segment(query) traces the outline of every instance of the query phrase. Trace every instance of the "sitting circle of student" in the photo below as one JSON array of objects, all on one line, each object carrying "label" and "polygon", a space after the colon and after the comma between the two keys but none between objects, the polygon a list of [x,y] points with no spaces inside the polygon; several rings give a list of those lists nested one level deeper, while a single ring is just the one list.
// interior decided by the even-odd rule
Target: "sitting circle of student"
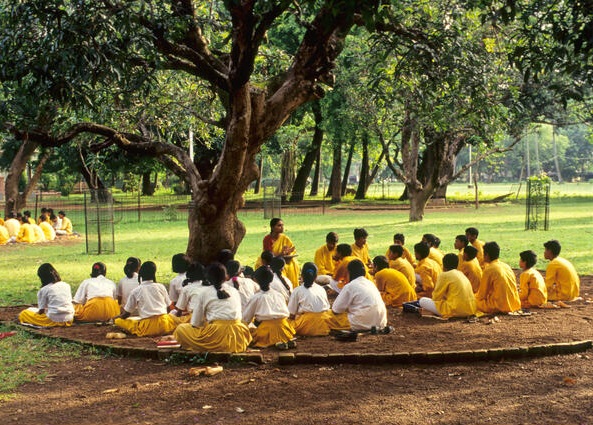
[{"label": "sitting circle of student", "polygon": [[11,212],[6,215],[4,219],[0,218],[0,245],[15,243],[24,243],[31,244],[54,241],[58,237],[80,236],[73,230],[73,226],[71,221],[63,210],[59,211],[56,216],[52,208],[41,208],[41,215],[36,219],[31,216],[31,212],[28,210],[21,212]]},{"label": "sitting circle of student", "polygon": [[[140,337],[167,337],[167,345],[202,352],[244,352],[249,347],[287,349],[295,348],[298,337],[320,337],[348,332],[389,333],[387,309],[392,308],[445,318],[524,312],[528,309],[566,307],[569,302],[579,299],[580,282],[576,270],[568,260],[560,256],[561,246],[558,240],[550,240],[543,244],[544,258],[549,261],[544,278],[536,268],[537,255],[532,249],[519,253],[520,275],[518,279],[511,267],[500,259],[501,248],[496,241],[481,242],[476,227],[468,227],[452,244],[456,252],[442,253],[438,236],[428,233],[408,251],[403,233],[396,233],[385,255],[370,257],[366,229],[354,229],[354,244],[338,244],[339,238],[335,232],[328,233],[324,243],[315,253],[315,262],[295,263],[296,248],[285,234],[282,220],[274,219],[270,224],[271,232],[264,240],[264,250],[257,260],[255,270],[238,262],[230,250],[221,251],[214,262],[205,266],[182,253],[172,255],[171,268],[175,275],[166,286],[156,280],[157,265],[153,262],[129,256],[123,267],[123,276],[117,283],[107,278],[107,267],[101,262],[93,263],[89,278],[80,283],[73,297],[70,286],[50,263],[43,263],[36,271],[42,285],[37,294],[37,306],[22,311],[18,317],[20,323],[36,327],[67,327],[77,323],[96,322],[112,324],[126,333]],[[44,211],[40,217],[40,225],[33,223],[28,214],[9,214],[0,229],[0,238],[34,238],[33,224],[45,232],[41,224],[50,222],[54,212]],[[62,228],[67,216],[60,210]],[[63,231],[73,231],[69,223]]]}]

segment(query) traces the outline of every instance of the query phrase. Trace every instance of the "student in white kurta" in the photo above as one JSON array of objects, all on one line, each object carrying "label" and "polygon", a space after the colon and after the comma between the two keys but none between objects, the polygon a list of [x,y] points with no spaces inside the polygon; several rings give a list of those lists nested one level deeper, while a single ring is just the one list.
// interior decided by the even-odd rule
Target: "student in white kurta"
[{"label": "student in white kurta", "polygon": [[332,307],[333,312],[338,314],[347,312],[351,330],[356,331],[370,330],[375,327],[377,330],[384,329],[387,325],[387,313],[385,305],[377,288],[374,283],[365,278],[366,271],[364,265],[359,259],[351,261],[348,265],[348,272],[350,277],[350,281],[342,290],[337,297]]},{"label": "student in white kurta", "polygon": [[311,262],[306,262],[301,269],[301,273],[303,284],[295,288],[290,297],[288,305],[290,323],[293,325],[297,335],[308,336],[321,336],[328,335],[330,330],[328,324],[328,320],[332,316],[326,290],[315,282],[317,275],[317,266]]},{"label": "student in white kurta", "polygon": [[106,267],[104,263],[98,262],[93,264],[91,274],[91,278],[84,280],[79,286],[73,299],[75,310],[75,320],[84,322],[95,321],[106,321],[120,314],[120,307],[116,300],[117,296],[115,283],[105,277],[106,273]]},{"label": "student in white kurta", "polygon": [[227,278],[226,268],[221,263],[211,263],[206,272],[206,278],[202,283],[204,290],[200,291],[195,301],[195,306],[190,323],[180,324],[174,332],[174,336],[183,348],[204,352],[242,352],[246,350],[252,339],[249,329],[241,320],[241,301],[239,293],[236,289],[223,284]]},{"label": "student in white kurta", "polygon": [[260,287],[260,291],[251,298],[243,312],[243,321],[248,324],[253,323],[255,327],[250,328],[253,339],[253,345],[256,347],[268,347],[280,343],[286,343],[292,340],[295,334],[295,331],[288,321],[289,311],[283,295],[276,291],[270,289],[270,285],[273,279],[273,273],[268,267],[262,266],[257,269],[254,274],[254,279]]},{"label": "student in white kurta", "polygon": [[183,283],[185,281],[187,269],[190,263],[189,257],[185,254],[181,253],[177,253],[172,258],[172,271],[178,274],[170,281],[169,286],[169,297],[174,305],[177,302],[182,289]]},{"label": "student in white kurta", "polygon": [[26,309],[19,314],[19,319],[20,323],[30,324],[43,327],[66,326],[71,326],[74,318],[74,308],[72,302],[72,298],[70,285],[62,281],[58,273],[52,265],[48,263],[44,263],[38,269],[37,274],[41,281],[42,288],[37,292],[38,307]]},{"label": "student in white kurta", "polygon": [[182,288],[178,300],[174,304],[174,309],[170,311],[170,314],[177,324],[189,322],[192,316],[191,315],[195,308],[198,296],[198,294],[206,288],[202,283],[205,277],[205,268],[200,262],[192,262],[187,266],[186,278],[182,284]]},{"label": "student in white kurta", "polygon": [[294,286],[290,280],[284,274],[284,270],[285,262],[282,257],[275,257],[271,260],[270,267],[274,274],[273,280],[270,285],[270,288],[282,294],[284,298],[286,303],[288,303],[291,294]]},{"label": "student in white kurta", "polygon": [[[167,290],[164,285],[156,282],[156,266],[154,262],[149,261],[142,264],[139,273],[140,285],[131,292],[124,308],[124,312],[114,321],[115,325],[137,336],[156,336],[169,334],[175,329],[176,325],[172,318],[167,312],[168,307],[171,303]],[[140,320],[129,319],[130,313],[137,309]]]},{"label": "student in white kurta", "polygon": [[[139,284],[138,275],[138,271],[141,265],[141,259],[134,257],[129,257],[124,267],[124,272],[125,276],[118,281],[116,289],[116,294],[117,300],[121,308],[123,309],[132,290],[136,288]],[[137,315],[137,311],[132,313],[132,315]]]},{"label": "student in white kurta", "polygon": [[226,263],[226,268],[230,279],[225,283],[230,286],[234,287],[239,293],[241,298],[241,304],[242,310],[244,310],[248,302],[254,294],[260,290],[259,285],[250,278],[242,276],[241,269],[241,264],[235,260],[231,260]]}]

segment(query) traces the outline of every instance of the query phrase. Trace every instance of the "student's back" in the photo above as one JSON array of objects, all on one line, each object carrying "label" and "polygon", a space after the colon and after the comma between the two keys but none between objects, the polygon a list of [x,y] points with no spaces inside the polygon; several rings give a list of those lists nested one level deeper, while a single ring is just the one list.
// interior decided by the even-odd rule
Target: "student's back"
[{"label": "student's back", "polygon": [[573,265],[566,259],[558,256],[549,262],[546,272],[545,280],[548,294],[548,299],[551,301],[569,301],[579,296],[580,286],[580,279]]}]

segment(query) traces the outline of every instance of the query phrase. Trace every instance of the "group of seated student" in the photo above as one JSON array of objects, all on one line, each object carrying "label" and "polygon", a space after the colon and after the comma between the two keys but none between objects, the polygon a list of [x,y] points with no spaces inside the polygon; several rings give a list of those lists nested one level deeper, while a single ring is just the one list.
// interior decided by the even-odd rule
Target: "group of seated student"
[{"label": "group of seated student", "polygon": [[[559,257],[561,248],[559,241],[551,240],[544,244],[544,256],[549,262],[545,279],[535,268],[538,256],[531,250],[521,251],[519,264],[523,271],[518,282],[511,267],[500,260],[500,248],[496,242],[483,243],[477,239],[478,229],[470,228],[455,238],[454,247],[459,252],[443,254],[439,249],[440,240],[434,234],[426,234],[414,247],[412,256],[405,246],[405,236],[397,233],[386,254],[370,258],[365,229],[354,229],[354,244],[340,244],[336,232],[328,232],[325,244],[315,252],[315,262],[286,265],[295,260],[295,250],[287,236],[282,236],[284,230],[282,221],[273,220],[270,226],[275,239],[264,242],[264,247],[269,247],[282,240],[276,251],[263,250],[255,270],[241,265],[228,250],[221,251],[216,261],[206,265],[193,261],[183,253],[173,255],[171,265],[175,276],[167,287],[156,281],[156,264],[150,261],[143,263],[136,257],[128,258],[123,268],[125,276],[116,283],[108,279],[105,265],[99,262],[92,265],[90,278],[81,283],[73,298],[69,284],[63,282],[51,264],[42,264],[37,272],[41,282],[37,308],[26,309],[18,315],[21,322],[43,327],[70,326],[74,322],[109,322],[131,334],[139,336],[172,335],[184,348],[199,351],[240,352],[252,347],[293,348],[297,336],[324,336],[336,331],[371,331],[388,332],[386,307],[403,307],[404,311],[425,312],[446,318],[512,312],[524,309],[549,306],[552,301],[564,306],[579,296],[579,278],[573,266],[566,259]],[[292,275],[295,267],[301,272],[298,281]],[[482,266],[477,258],[480,252],[483,259]]]},{"label": "group of seated student", "polygon": [[11,212],[3,218],[5,219],[0,218],[0,245],[11,243],[36,243],[48,241],[53,241],[58,236],[73,235],[73,228],[70,219],[66,215],[64,211],[60,211],[56,217],[51,208],[41,208],[41,214],[37,220],[31,217],[31,211],[25,211],[22,213]]},{"label": "group of seated student", "polygon": [[[443,317],[464,317],[483,314],[508,313],[530,308],[566,306],[565,302],[576,299],[579,294],[579,278],[571,263],[560,257],[560,242],[553,240],[544,243],[544,256],[549,262],[545,279],[535,268],[538,256],[531,250],[521,251],[519,262],[522,272],[518,282],[514,272],[509,265],[500,260],[500,246],[495,242],[484,242],[478,239],[479,231],[474,227],[468,227],[463,234],[457,235],[453,245],[457,253],[444,254],[439,248],[441,240],[433,234],[424,234],[421,241],[414,245],[413,256],[404,245],[406,237],[399,233],[394,235],[394,244],[389,247],[385,256],[374,257],[367,278],[373,280],[386,306],[399,307],[405,304],[410,311],[424,311]],[[354,229],[355,244],[338,244],[339,237],[334,231],[327,234],[326,243],[316,251],[315,261],[325,275],[318,278],[318,282],[325,283],[334,291],[340,293],[349,281],[346,271],[347,264],[358,257],[365,264],[368,257],[367,232],[363,229]],[[549,305],[554,301],[558,305]]]}]

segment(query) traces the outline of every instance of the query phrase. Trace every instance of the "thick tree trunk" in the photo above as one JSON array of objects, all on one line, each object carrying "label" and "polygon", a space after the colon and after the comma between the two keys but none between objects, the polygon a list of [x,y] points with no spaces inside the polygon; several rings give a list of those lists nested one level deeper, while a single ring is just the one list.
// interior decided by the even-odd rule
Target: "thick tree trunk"
[{"label": "thick tree trunk", "polygon": [[433,196],[434,199],[441,199],[446,200],[446,196],[448,185],[448,183],[445,184],[437,188]]},{"label": "thick tree trunk", "polygon": [[425,189],[419,190],[409,190],[410,208],[409,217],[409,221],[413,222],[422,221],[423,219],[425,208],[430,198],[430,191]]},{"label": "thick tree trunk", "polygon": [[315,128],[311,144],[302,162],[293,185],[290,200],[290,202],[298,202],[303,200],[306,188],[307,180],[311,172],[311,170],[321,148],[323,137],[323,131],[320,126],[322,121],[321,109],[319,101],[312,102],[315,119]]},{"label": "thick tree trunk", "polygon": [[365,199],[366,194],[366,190],[371,182],[367,183],[369,179],[369,168],[370,170],[369,161],[368,144],[369,142],[367,134],[363,134],[362,143],[363,152],[360,172],[359,175],[359,180],[357,190],[355,195],[355,199],[360,200]]},{"label": "thick tree trunk", "polygon": [[346,193],[349,177],[352,160],[353,154],[354,152],[355,142],[352,142],[350,146],[346,163],[343,175],[343,177],[341,185],[341,196],[344,196]]},{"label": "thick tree trunk", "polygon": [[143,196],[153,196],[155,191],[151,181],[151,171],[147,171],[142,174],[142,176],[141,191]]},{"label": "thick tree trunk", "polygon": [[[17,212],[26,206],[26,194],[19,194],[19,180],[26,168],[28,162],[39,145],[39,144],[26,139],[22,143],[12,161],[7,173],[5,181],[5,215],[11,212]],[[31,186],[29,190],[33,190]]]}]

